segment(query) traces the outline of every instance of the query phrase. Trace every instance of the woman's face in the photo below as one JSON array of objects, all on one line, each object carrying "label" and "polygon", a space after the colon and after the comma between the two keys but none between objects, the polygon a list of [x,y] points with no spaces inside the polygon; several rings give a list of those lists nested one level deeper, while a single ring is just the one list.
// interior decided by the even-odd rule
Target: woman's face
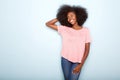
[{"label": "woman's face", "polygon": [[76,24],[76,16],[74,12],[68,12],[67,16],[68,20],[69,23],[73,25]]}]

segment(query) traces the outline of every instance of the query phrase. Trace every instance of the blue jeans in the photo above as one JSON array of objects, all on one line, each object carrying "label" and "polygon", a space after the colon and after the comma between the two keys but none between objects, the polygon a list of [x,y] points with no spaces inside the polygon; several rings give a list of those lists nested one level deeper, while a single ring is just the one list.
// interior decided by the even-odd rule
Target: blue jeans
[{"label": "blue jeans", "polygon": [[76,73],[72,73],[73,69],[80,63],[75,63],[71,62],[66,59],[62,57],[61,59],[61,63],[64,76],[65,80],[78,80],[80,73],[74,74]]}]

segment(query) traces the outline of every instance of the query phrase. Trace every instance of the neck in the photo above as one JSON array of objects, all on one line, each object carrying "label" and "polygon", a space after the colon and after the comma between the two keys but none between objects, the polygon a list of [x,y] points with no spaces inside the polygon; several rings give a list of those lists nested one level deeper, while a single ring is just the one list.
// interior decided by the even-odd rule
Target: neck
[{"label": "neck", "polygon": [[72,27],[72,28],[77,29],[79,29],[83,27],[78,25],[79,24],[74,24]]}]

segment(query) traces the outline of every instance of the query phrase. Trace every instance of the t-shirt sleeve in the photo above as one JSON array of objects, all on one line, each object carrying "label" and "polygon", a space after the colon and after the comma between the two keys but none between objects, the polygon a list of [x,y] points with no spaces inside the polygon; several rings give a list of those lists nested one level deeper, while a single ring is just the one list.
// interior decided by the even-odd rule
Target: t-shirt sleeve
[{"label": "t-shirt sleeve", "polygon": [[86,38],[85,43],[87,43],[91,42],[91,38],[89,29],[87,27],[86,34]]},{"label": "t-shirt sleeve", "polygon": [[57,26],[58,30],[58,33],[61,34],[64,30],[64,26]]}]

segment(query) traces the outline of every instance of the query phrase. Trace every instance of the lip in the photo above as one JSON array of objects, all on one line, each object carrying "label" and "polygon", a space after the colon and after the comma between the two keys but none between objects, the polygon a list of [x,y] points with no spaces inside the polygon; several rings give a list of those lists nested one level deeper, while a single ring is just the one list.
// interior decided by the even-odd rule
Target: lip
[{"label": "lip", "polygon": [[74,22],[73,18],[72,20],[69,21],[72,25]]},{"label": "lip", "polygon": [[70,22],[73,22],[75,20],[70,20]]}]

